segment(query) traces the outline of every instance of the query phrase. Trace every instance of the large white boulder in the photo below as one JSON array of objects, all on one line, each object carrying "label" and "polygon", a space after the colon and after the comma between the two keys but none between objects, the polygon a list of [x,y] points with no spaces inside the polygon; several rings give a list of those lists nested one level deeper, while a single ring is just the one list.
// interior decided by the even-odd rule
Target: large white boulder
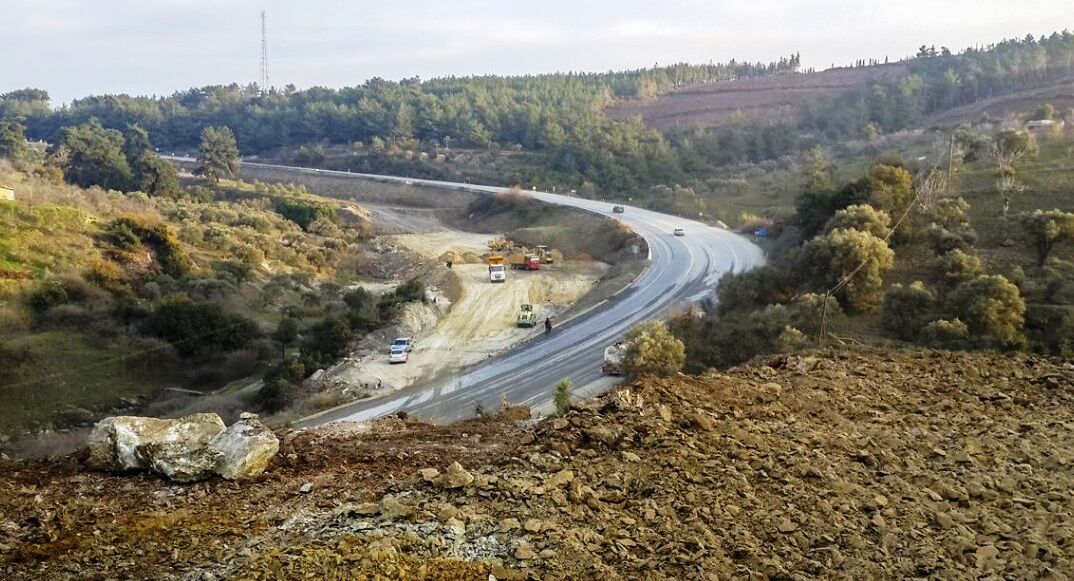
[{"label": "large white boulder", "polygon": [[257,419],[255,414],[245,413],[240,416],[240,420],[216,436],[209,445],[218,455],[215,472],[226,479],[232,480],[256,477],[264,471],[279,449],[279,440],[273,432]]},{"label": "large white boulder", "polygon": [[168,462],[164,457],[177,455],[181,446],[206,444],[226,427],[218,415],[210,413],[200,413],[177,419],[166,419],[126,416],[121,416],[106,418],[94,426],[88,440],[90,454],[88,463],[95,468],[120,471],[144,469],[151,467],[151,457],[158,458],[157,462]]},{"label": "large white boulder", "polygon": [[220,455],[211,446],[211,440],[225,430],[225,423],[215,414],[202,413],[182,418],[165,430],[161,440],[148,443],[137,449],[148,462],[151,470],[177,482],[190,482],[207,478],[212,475]]},{"label": "large white boulder", "polygon": [[216,413],[200,413],[177,419],[165,419],[125,416],[107,418],[96,424],[89,437],[89,465],[98,469],[123,471],[147,469],[178,482],[190,482],[207,478],[216,473],[231,480],[255,477],[262,474],[279,449],[279,441],[275,434],[257,419],[255,414],[242,413],[239,420],[228,429]]}]

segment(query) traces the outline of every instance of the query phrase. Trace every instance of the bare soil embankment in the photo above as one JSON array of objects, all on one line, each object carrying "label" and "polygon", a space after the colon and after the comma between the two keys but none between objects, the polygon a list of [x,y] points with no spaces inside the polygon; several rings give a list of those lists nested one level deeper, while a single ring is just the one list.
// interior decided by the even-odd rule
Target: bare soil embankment
[{"label": "bare soil embankment", "polygon": [[[112,476],[88,471],[77,457],[51,462],[0,462],[0,575],[7,578],[136,577],[163,579],[312,577],[330,579],[383,576],[387,578],[497,579],[888,578],[1065,578],[1074,568],[1074,443],[1074,364],[1034,357],[864,348],[772,357],[723,373],[634,383],[559,417],[532,425],[495,417],[440,428],[392,418],[369,425],[334,425],[286,435],[279,457],[260,481],[241,484],[214,480],[180,487],[151,476]],[[445,479],[418,470],[434,468],[443,474],[454,460],[462,464]]]},{"label": "bare soil embankment", "polygon": [[845,91],[873,83],[897,78],[906,74],[906,67],[900,63],[857,68],[842,68],[813,73],[789,74],[760,78],[718,82],[670,92],[650,100],[617,103],[607,110],[607,114],[614,119],[627,120],[639,115],[648,126],[663,130],[674,128],[711,127],[722,125],[734,119],[773,121],[792,118],[802,104],[814,99],[837,95]]}]

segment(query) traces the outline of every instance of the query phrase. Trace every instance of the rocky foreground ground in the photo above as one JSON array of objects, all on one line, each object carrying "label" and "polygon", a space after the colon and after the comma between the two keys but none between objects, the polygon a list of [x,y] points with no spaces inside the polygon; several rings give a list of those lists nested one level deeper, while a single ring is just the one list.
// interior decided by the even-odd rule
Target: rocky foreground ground
[{"label": "rocky foreground ground", "polygon": [[238,483],[216,480],[180,486],[149,475],[108,475],[88,469],[79,455],[51,462],[2,462],[0,476],[0,578],[317,579],[407,578],[411,579],[824,578],[1069,578],[1074,567],[1074,365],[1053,360],[981,354],[855,349],[776,357],[721,374],[641,382],[546,422],[516,421],[519,409],[496,418],[439,428],[401,419],[284,434],[279,456],[259,480]]}]

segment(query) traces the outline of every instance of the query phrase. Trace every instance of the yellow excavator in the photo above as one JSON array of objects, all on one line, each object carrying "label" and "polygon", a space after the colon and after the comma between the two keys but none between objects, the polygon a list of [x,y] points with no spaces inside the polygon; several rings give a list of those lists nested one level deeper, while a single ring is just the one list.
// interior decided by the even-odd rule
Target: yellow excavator
[{"label": "yellow excavator", "polygon": [[522,327],[532,327],[536,326],[538,319],[537,313],[532,304],[522,304],[517,319],[517,326]]}]

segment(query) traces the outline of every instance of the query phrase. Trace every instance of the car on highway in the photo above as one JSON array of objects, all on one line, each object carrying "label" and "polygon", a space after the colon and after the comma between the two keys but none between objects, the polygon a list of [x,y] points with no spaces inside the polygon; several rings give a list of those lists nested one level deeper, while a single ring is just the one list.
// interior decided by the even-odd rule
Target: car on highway
[{"label": "car on highway", "polygon": [[620,205],[617,205],[613,207],[612,212],[618,214],[622,214],[626,211],[624,207]]},{"label": "car on highway", "polygon": [[404,347],[393,347],[389,352],[388,359],[389,363],[393,364],[396,363],[406,363],[408,360],[409,353]]},{"label": "car on highway", "polygon": [[415,343],[411,337],[400,337],[395,339],[391,345],[390,344],[389,350],[393,350],[398,348],[403,349],[407,352],[412,351]]},{"label": "car on highway", "polygon": [[675,236],[685,236],[685,230],[682,228],[675,228],[673,232],[674,237]]}]

